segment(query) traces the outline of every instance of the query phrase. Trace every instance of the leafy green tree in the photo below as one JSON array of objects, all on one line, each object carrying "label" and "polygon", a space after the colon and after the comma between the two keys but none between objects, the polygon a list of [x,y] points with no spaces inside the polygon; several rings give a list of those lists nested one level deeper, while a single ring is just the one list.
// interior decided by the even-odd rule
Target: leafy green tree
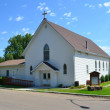
[{"label": "leafy green tree", "polygon": [[21,55],[24,50],[28,44],[32,37],[32,35],[27,33],[25,36],[18,35],[13,37],[8,40],[9,45],[5,48],[5,55],[4,53],[5,60],[14,59],[19,59],[23,58]]},{"label": "leafy green tree", "polygon": [[105,82],[105,78],[102,74],[101,79],[101,83],[104,82]]},{"label": "leafy green tree", "polygon": [[109,81],[109,76],[107,75],[105,75],[105,82],[108,81]]},{"label": "leafy green tree", "polygon": [[2,57],[0,57],[0,63],[4,61],[6,60]]},{"label": "leafy green tree", "polygon": [[5,55],[5,60],[13,60],[13,55],[10,53],[9,53]]},{"label": "leafy green tree", "polygon": [[109,77],[109,82],[110,80],[110,74],[108,75]]}]

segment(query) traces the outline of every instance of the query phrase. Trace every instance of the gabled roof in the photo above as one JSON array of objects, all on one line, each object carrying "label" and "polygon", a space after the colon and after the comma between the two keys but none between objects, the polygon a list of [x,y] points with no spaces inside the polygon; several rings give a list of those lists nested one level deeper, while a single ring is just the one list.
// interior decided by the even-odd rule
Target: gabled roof
[{"label": "gabled roof", "polygon": [[[69,30],[62,27],[47,20],[46,19],[47,23],[49,23],[62,37],[72,45],[75,49],[84,51],[88,52],[93,53],[107,57],[109,57],[109,55],[103,51],[100,47],[95,44],[94,42],[87,38],[77,34]],[[87,49],[86,46],[86,41],[87,43]]]},{"label": "gabled roof", "polygon": [[54,66],[51,64],[47,62],[42,62],[44,63],[51,68],[56,71],[58,71],[58,69]]},{"label": "gabled roof", "polygon": [[[107,53],[106,53],[98,46],[92,41],[89,39],[75,33],[67,29],[65,29],[65,28],[53,23],[49,21],[45,18],[44,20],[43,18],[43,20],[35,33],[33,37],[24,51],[22,55],[25,55],[25,53],[30,45],[34,39],[35,36],[36,38],[36,33],[40,30],[41,24],[42,26],[44,22],[45,22],[50,25],[53,29],[63,37],[73,48],[79,51],[89,52],[87,53],[89,53],[98,55],[106,57],[110,57]],[[86,42],[87,44],[87,49],[86,46]]]},{"label": "gabled roof", "polygon": [[11,66],[20,65],[24,65],[25,63],[25,59],[19,59],[15,60],[11,60],[5,61],[1,63],[0,62],[0,67],[3,66]]},{"label": "gabled roof", "polygon": [[34,71],[43,64],[47,65],[48,67],[54,71],[57,71],[55,72],[59,71],[56,67],[51,64],[47,62],[42,62],[36,66],[32,71],[33,72]]}]

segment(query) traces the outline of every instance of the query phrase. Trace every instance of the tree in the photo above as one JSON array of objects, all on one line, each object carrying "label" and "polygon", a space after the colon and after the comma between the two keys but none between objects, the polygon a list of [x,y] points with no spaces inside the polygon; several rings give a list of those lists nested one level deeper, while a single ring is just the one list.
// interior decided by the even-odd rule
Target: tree
[{"label": "tree", "polygon": [[9,45],[5,48],[5,55],[4,53],[5,60],[14,59],[19,59],[23,58],[21,55],[24,50],[28,44],[32,37],[32,35],[31,34],[27,34],[24,36],[18,35],[13,37],[8,40]]},{"label": "tree", "polygon": [[108,74],[109,78],[109,82],[110,80],[110,74]]},{"label": "tree", "polygon": [[4,61],[6,60],[2,57],[0,57],[0,63]]},{"label": "tree", "polygon": [[108,81],[109,81],[109,76],[107,75],[109,74],[105,75],[105,82]]},{"label": "tree", "polygon": [[101,83],[104,82],[105,82],[105,78],[102,74],[101,79]]},{"label": "tree", "polygon": [[10,53],[9,53],[5,55],[5,60],[13,60],[13,55]]}]

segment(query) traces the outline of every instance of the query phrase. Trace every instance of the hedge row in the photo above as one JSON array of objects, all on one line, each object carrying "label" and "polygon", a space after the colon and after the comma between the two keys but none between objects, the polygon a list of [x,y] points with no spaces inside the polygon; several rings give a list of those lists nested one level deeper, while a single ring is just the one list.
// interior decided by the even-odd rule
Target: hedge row
[{"label": "hedge row", "polygon": [[101,84],[103,82],[110,81],[110,74],[108,74],[104,76],[103,74],[101,77]]}]

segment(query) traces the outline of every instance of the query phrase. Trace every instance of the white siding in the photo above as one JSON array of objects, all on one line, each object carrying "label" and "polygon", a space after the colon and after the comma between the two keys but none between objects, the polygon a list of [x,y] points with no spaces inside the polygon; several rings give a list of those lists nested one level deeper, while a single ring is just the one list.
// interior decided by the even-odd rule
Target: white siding
[{"label": "white siding", "polygon": [[9,66],[5,67],[0,67],[0,76],[6,76],[6,71],[9,70],[9,77],[11,77],[21,79],[25,79],[25,70],[24,66]]},{"label": "white siding", "polygon": [[[57,68],[59,69],[58,78],[58,84],[62,84],[66,86],[68,85],[72,85],[74,82],[74,72],[73,59],[74,51],[70,44],[66,41],[54,30],[49,26],[51,25],[47,25],[47,28],[45,28],[45,23],[44,25],[40,30],[40,32],[39,32],[34,40],[28,49],[25,55],[26,65],[26,70],[27,78],[32,79],[33,79],[32,75],[30,75],[29,69],[31,65],[32,65],[34,69],[39,63],[43,61],[43,49],[45,44],[48,44],[50,51],[50,60],[49,62]],[[63,65],[66,64],[67,66],[67,74],[63,74]]]},{"label": "white siding", "polygon": [[[80,84],[86,84],[86,80],[90,80],[90,76],[87,72],[86,66],[88,65],[89,71],[90,74],[91,72],[95,71],[95,61],[97,61],[97,72],[101,73],[100,76],[102,75],[106,76],[105,75],[109,73],[109,59],[101,57],[91,55],[87,54],[89,55],[83,53],[79,54],[77,51],[75,54],[75,81],[79,81]],[[99,70],[99,60],[101,65],[100,72]],[[108,66],[107,70],[106,68],[106,62]],[[103,61],[104,63],[104,71],[103,68]]]}]

